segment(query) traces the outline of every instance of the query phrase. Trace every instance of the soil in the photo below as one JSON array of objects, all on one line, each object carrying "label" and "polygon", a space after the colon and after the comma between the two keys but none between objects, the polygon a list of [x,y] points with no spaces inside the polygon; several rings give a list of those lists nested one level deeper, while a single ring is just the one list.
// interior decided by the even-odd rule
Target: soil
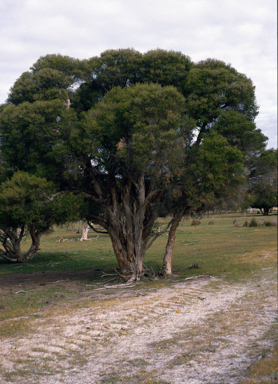
[{"label": "soil", "polygon": [[[179,282],[173,281],[168,287],[144,289],[144,283],[137,286],[118,286],[110,289],[105,286],[83,292],[84,306],[80,305],[74,309],[70,305],[62,304],[60,308],[30,319],[33,331],[17,337],[10,337],[3,339],[1,344],[0,383],[58,384],[151,383],[192,384],[211,383],[234,384],[244,377],[250,364],[271,352],[275,339],[273,331],[277,314],[277,287],[276,274],[272,271],[265,271],[261,280],[238,284],[230,284],[220,279],[204,276]],[[20,290],[32,285],[42,289],[49,284],[62,284],[73,289],[75,276],[80,278],[80,272],[89,277],[99,271],[57,271],[51,272],[0,276],[0,295],[15,286]]]}]

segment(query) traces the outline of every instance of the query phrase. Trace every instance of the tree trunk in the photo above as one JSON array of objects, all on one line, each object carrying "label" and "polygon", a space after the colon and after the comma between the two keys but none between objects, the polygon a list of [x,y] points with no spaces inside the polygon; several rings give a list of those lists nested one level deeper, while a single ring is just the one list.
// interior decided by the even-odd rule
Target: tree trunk
[{"label": "tree trunk", "polygon": [[32,243],[28,251],[24,256],[24,261],[28,261],[32,259],[36,256],[38,249],[39,251],[40,241],[41,237],[43,233],[43,231],[44,230],[40,229],[36,231],[33,225],[31,224],[29,228],[30,234],[31,235]]},{"label": "tree trunk", "polygon": [[126,278],[130,281],[139,281],[143,271],[143,260],[145,252],[145,243],[142,237],[137,239],[134,232],[129,229],[127,231],[127,236],[122,236],[122,234],[117,231],[113,230],[112,228],[108,228],[108,233],[109,233],[113,248],[115,254],[120,268],[120,273]]},{"label": "tree trunk", "polygon": [[148,182],[148,187],[146,191],[144,171],[139,176],[136,170],[136,174],[123,175],[121,181],[121,186],[119,186],[119,182],[112,168],[108,176],[108,181],[105,192],[98,180],[98,175],[94,173],[90,162],[85,170],[93,185],[95,195],[85,194],[84,198],[98,203],[102,211],[101,215],[91,215],[85,218],[99,225],[106,230],[110,237],[114,252],[116,256],[120,269],[120,274],[130,281],[135,281],[139,280],[143,273],[143,260],[147,247],[151,244],[150,235],[154,222],[157,217],[157,212],[156,205],[160,198],[162,193],[162,189]]},{"label": "tree trunk", "polygon": [[146,217],[146,208],[150,203],[159,198],[159,192],[146,196],[144,174],[142,174],[135,186],[129,178],[122,189],[121,194],[121,205],[119,205],[115,186],[115,182],[111,179],[111,187],[112,205],[107,210],[108,219],[106,228],[110,236],[113,248],[120,268],[121,274],[131,281],[135,281],[139,280],[143,273],[143,260],[145,253],[150,232],[153,226],[156,216],[148,211],[148,217]]},{"label": "tree trunk", "polygon": [[171,275],[172,273],[172,262],[174,245],[175,241],[175,237],[176,231],[178,227],[183,216],[183,215],[180,214],[173,218],[172,223],[170,227],[166,248],[163,260],[163,274],[166,275]]},{"label": "tree trunk", "polygon": [[268,216],[269,214],[269,208],[263,208],[263,216]]},{"label": "tree trunk", "polygon": [[80,241],[84,241],[88,240],[88,234],[90,227],[88,224],[85,228],[84,221],[82,220],[81,232],[81,236]]},{"label": "tree trunk", "polygon": [[0,256],[1,256],[7,260],[15,263],[18,262],[23,262],[23,257],[22,252],[20,247],[20,243],[24,233],[24,227],[22,227],[19,233],[18,229],[10,228],[6,228],[1,230],[0,233],[0,242],[2,243],[4,250],[0,250]]},{"label": "tree trunk", "polygon": [[28,251],[24,254],[22,253],[21,246],[21,241],[24,235],[24,227],[21,228],[20,231],[17,229],[6,229],[1,231],[0,236],[0,241],[4,247],[4,251],[0,249],[0,256],[9,261],[15,263],[17,262],[20,263],[33,259],[37,253],[40,243],[40,239],[42,235],[43,231],[38,229],[37,232],[31,223],[29,228],[30,234],[32,241],[31,245]]}]

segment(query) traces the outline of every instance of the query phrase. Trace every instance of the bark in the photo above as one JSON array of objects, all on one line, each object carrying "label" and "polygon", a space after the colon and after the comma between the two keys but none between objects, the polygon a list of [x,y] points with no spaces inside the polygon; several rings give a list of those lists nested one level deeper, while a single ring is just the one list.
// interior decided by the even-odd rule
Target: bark
[{"label": "bark", "polygon": [[191,210],[190,207],[186,207],[186,208],[175,215],[174,216],[170,223],[170,228],[165,252],[163,260],[163,274],[166,275],[171,275],[172,273],[172,266],[173,252],[175,241],[175,237],[176,231],[181,221],[184,216],[189,215]]},{"label": "bark", "polygon": [[156,218],[156,214],[146,216],[146,210],[150,203],[159,198],[159,191],[156,191],[150,195],[146,196],[144,174],[141,174],[136,184],[129,178],[124,184],[120,196],[117,195],[116,183],[112,176],[110,181],[111,189],[112,203],[107,210],[107,223],[106,228],[110,236],[113,248],[120,268],[121,274],[131,281],[135,281],[139,280],[143,273],[143,261],[149,237],[150,232]]},{"label": "bark", "polygon": [[172,273],[172,264],[173,252],[175,241],[175,237],[176,231],[178,227],[183,216],[184,215],[176,215],[172,220],[172,221],[169,232],[168,239],[164,256],[163,261],[163,273],[166,275],[171,275]]}]

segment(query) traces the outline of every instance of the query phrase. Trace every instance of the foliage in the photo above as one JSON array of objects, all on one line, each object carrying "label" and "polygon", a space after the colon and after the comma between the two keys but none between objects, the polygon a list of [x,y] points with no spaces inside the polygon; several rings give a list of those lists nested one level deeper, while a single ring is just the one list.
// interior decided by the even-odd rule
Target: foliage
[{"label": "foliage", "polygon": [[243,155],[264,148],[266,138],[253,122],[258,112],[252,81],[229,65],[214,59],[210,59],[194,64],[189,57],[174,51],[154,50],[143,54],[132,49],[106,50],[99,56],[83,61],[60,55],[48,55],[41,58],[14,83],[7,101],[0,111],[1,152],[8,166],[14,171],[21,170],[53,182],[59,191],[81,194],[86,202],[82,206],[83,217],[100,225],[108,231],[122,272],[127,271],[138,279],[142,271],[142,260],[147,249],[160,234],[152,230],[157,217],[171,215],[168,225],[174,233],[182,217],[190,211],[213,205],[218,200],[230,199],[243,181]]},{"label": "foliage", "polygon": [[254,159],[250,173],[248,188],[248,191],[250,195],[251,201],[251,207],[260,209],[263,211],[264,215],[268,215],[269,209],[277,205],[277,150],[271,149],[262,152]]},{"label": "foliage", "polygon": [[[71,195],[65,196],[58,196],[52,199],[49,198],[56,191],[53,183],[22,171],[17,171],[11,179],[4,182],[0,185],[0,243],[2,243],[4,250],[0,250],[0,255],[10,261],[21,262],[34,257],[38,249],[41,235],[47,231],[53,224],[61,224],[76,218],[78,211],[78,207],[81,203],[80,198]],[[26,254],[22,254],[20,244],[22,240],[30,232],[32,239],[32,245]]]},{"label": "foliage", "polygon": [[249,224],[249,227],[257,227],[258,225],[257,220],[254,218],[252,218]]},{"label": "foliage", "polygon": [[223,111],[234,111],[238,114],[243,116],[252,121],[254,120],[258,113],[258,108],[255,97],[253,84],[245,75],[238,73],[235,69],[221,61],[214,59],[208,59],[198,63],[192,67],[189,73],[184,92],[187,97],[187,111],[197,122],[199,129],[199,134],[198,141],[200,141],[204,134],[210,130],[211,124],[216,122]]},{"label": "foliage", "polygon": [[196,226],[201,224],[201,221],[197,219],[193,219],[191,223],[191,226]]}]

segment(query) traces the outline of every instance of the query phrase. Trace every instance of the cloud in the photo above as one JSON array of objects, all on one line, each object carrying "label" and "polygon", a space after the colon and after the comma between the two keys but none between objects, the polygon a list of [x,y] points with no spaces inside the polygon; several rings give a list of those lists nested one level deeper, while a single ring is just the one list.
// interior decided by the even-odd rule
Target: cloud
[{"label": "cloud", "polygon": [[214,0],[92,0],[9,0],[0,3],[0,47],[1,51],[0,74],[0,103],[6,99],[8,90],[21,73],[27,70],[41,56],[51,53],[59,53],[83,59],[98,55],[105,50],[132,47],[142,52],[158,48],[180,51],[189,56],[196,62],[211,57],[230,63],[238,70],[252,79],[256,88],[258,102],[261,106],[260,113],[261,121],[263,131],[276,132],[276,85],[276,2],[272,0],[236,0],[230,1]]}]

